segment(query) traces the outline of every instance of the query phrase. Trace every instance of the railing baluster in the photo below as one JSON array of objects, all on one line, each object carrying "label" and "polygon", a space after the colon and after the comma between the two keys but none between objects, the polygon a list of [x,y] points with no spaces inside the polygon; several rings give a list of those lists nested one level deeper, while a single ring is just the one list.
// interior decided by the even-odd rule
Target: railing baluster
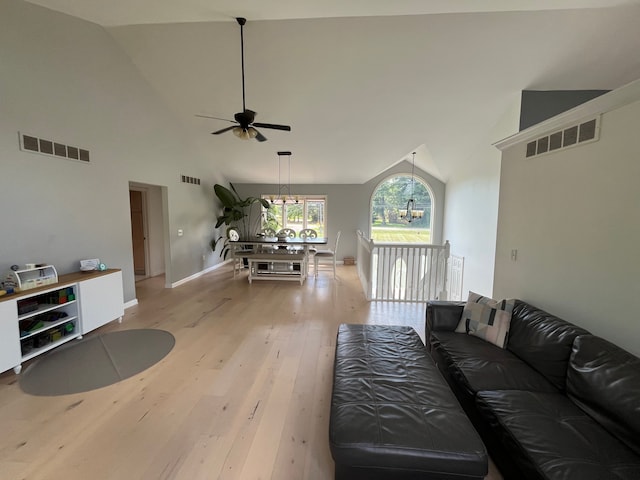
[{"label": "railing baluster", "polygon": [[391,243],[379,244],[365,238],[361,231],[357,232],[358,242],[357,253],[358,273],[368,300],[386,300],[412,302],[422,302],[440,297],[451,297],[460,295],[462,284],[462,261],[458,262],[458,258],[449,254],[450,247],[448,242],[443,245],[417,244],[395,244]]}]

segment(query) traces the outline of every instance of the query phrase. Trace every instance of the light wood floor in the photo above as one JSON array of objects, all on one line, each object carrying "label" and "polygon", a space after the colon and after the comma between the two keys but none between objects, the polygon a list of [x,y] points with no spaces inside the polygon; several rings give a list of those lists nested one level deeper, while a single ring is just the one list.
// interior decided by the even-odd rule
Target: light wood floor
[{"label": "light wood floor", "polygon": [[[245,273],[234,280],[229,268],[224,267],[174,289],[163,289],[164,279],[156,277],[136,283],[139,305],[126,310],[123,324],[112,323],[91,334],[134,328],[163,328],[176,337],[176,346],[164,360],[144,372],[115,385],[86,393],[56,397],[36,397],[23,394],[12,371],[0,375],[0,477],[4,480],[47,480],[226,479],[321,480],[333,478],[333,465],[328,446],[328,418],[336,328],[341,323],[401,324],[412,326],[424,336],[424,304],[369,303],[365,300],[354,266],[340,266],[337,281],[328,272],[307,280],[302,287],[296,282],[255,282],[249,286]],[[501,478],[494,471],[489,479]]]}]

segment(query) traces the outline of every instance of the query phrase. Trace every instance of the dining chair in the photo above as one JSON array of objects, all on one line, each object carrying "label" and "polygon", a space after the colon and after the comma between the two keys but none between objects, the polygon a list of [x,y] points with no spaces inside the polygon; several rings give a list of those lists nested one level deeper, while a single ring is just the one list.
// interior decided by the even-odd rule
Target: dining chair
[{"label": "dining chair", "polygon": [[247,248],[243,245],[239,244],[240,237],[238,229],[235,227],[231,227],[227,229],[227,237],[229,241],[229,253],[230,253],[233,265],[233,270],[234,278],[245,266],[245,257],[253,253],[253,249]]},{"label": "dining chair", "polygon": [[[288,238],[296,238],[296,231],[290,228],[282,228],[277,232],[276,236],[279,238],[285,237]],[[288,245],[285,247],[278,247],[280,248],[284,248],[289,252],[294,252],[296,249],[296,247]]]},{"label": "dining chair", "polygon": [[283,228],[277,232],[276,236],[280,237],[283,236],[290,238],[295,238],[296,236],[296,231],[290,228]]},{"label": "dining chair", "polygon": [[316,278],[318,276],[319,260],[331,260],[332,262],[334,280],[336,277],[336,263],[337,251],[340,238],[341,234],[341,231],[338,231],[336,237],[335,243],[333,249],[319,249],[315,251],[314,258],[314,274]]},{"label": "dining chair", "polygon": [[[276,237],[276,233],[275,229],[268,227],[261,229],[261,232],[264,236],[266,238],[274,238]],[[259,248],[260,251],[265,252],[272,252],[277,249],[277,247],[272,245],[261,245]]]},{"label": "dining chair", "polygon": [[[299,232],[299,237],[304,240],[308,238],[318,238],[317,232],[313,229],[309,228],[305,228]],[[306,246],[307,258],[307,269],[310,263],[309,258],[312,256],[314,256],[317,250],[316,247]]]},{"label": "dining chair", "polygon": [[299,234],[299,237],[303,239],[310,238],[317,238],[317,232],[313,229],[307,228],[302,230],[301,230]]}]

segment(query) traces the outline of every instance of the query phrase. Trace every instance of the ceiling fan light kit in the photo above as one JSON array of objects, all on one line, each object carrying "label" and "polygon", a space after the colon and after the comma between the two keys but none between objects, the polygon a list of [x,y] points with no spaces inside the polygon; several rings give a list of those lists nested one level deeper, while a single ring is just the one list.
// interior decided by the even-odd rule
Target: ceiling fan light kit
[{"label": "ceiling fan light kit", "polygon": [[257,137],[258,132],[255,128],[251,127],[244,129],[239,126],[232,128],[232,130],[235,136],[241,139],[248,140]]},{"label": "ceiling fan light kit", "polygon": [[222,129],[212,132],[214,136],[231,130],[235,136],[241,139],[247,140],[255,138],[258,142],[263,142],[268,139],[254,127],[286,131],[291,131],[291,127],[287,125],[254,122],[256,114],[256,112],[246,108],[245,95],[245,79],[244,56],[244,45],[243,28],[246,22],[245,18],[239,17],[235,19],[240,26],[241,42],[242,89],[243,110],[234,115],[234,120],[230,120],[204,115],[195,115],[199,117],[221,120],[236,124],[235,126],[226,127]]}]

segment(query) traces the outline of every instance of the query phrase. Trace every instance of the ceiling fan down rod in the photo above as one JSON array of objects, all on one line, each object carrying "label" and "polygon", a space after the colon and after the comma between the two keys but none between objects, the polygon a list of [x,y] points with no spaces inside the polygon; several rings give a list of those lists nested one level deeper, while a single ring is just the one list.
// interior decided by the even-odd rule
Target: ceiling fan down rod
[{"label": "ceiling fan down rod", "polygon": [[242,89],[243,109],[243,113],[246,109],[245,98],[245,77],[244,54],[244,46],[243,31],[243,27],[246,22],[246,18],[241,17],[236,18],[237,22],[240,26],[241,32],[241,57],[242,79]]}]

